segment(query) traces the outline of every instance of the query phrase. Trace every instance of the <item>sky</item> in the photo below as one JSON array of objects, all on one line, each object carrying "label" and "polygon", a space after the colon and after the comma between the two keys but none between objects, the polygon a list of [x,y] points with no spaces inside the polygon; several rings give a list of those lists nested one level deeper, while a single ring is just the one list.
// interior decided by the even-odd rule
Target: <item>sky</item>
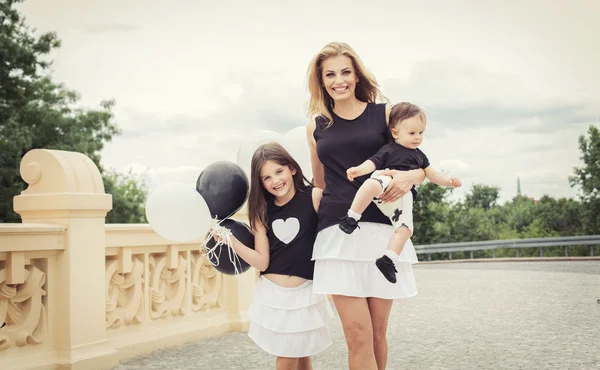
[{"label": "sky", "polygon": [[194,182],[204,167],[219,160],[237,161],[238,148],[264,129],[282,134],[308,123],[306,73],[309,61],[329,41],[343,41],[351,45],[378,81],[390,102],[409,101],[423,107],[428,117],[425,141],[421,147],[435,167],[461,178],[463,187],[454,191],[452,199],[460,199],[475,183],[500,187],[501,202],[515,197],[519,177],[523,194],[538,199],[545,194],[555,197],[575,197],[578,190],[569,186],[568,178],[581,163],[578,139],[591,124],[600,125],[600,2],[596,0],[553,1],[511,0],[491,2],[471,0],[427,1],[304,1],[290,2],[263,0],[251,1],[65,0],[27,0],[18,6],[30,24],[40,32],[56,31],[63,45],[52,54],[54,79],[81,93],[83,107],[96,108],[104,99],[116,99],[115,120],[123,133],[107,144],[102,153],[102,166],[139,175],[151,189],[169,181]]}]

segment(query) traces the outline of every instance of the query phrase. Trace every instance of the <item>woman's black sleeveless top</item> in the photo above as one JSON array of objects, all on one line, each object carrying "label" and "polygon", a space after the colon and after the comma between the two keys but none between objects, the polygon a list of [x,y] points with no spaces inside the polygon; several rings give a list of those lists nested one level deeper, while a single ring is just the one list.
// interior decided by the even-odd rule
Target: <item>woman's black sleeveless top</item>
[{"label": "woman's black sleeveless top", "polygon": [[[318,231],[339,223],[340,219],[346,214],[360,185],[369,178],[370,174],[356,178],[352,183],[347,179],[346,170],[351,167],[358,166],[374,154],[384,145],[390,141],[391,137],[386,120],[386,104],[368,103],[366,109],[356,118],[352,120],[347,120],[337,116],[332,111],[333,123],[329,128],[323,117],[316,117],[316,128],[313,135],[316,141],[317,154],[324,167],[325,188],[319,210],[319,216]],[[384,215],[375,204],[371,203],[363,213],[361,217],[361,222],[371,222],[387,224],[391,224],[389,218]]]}]

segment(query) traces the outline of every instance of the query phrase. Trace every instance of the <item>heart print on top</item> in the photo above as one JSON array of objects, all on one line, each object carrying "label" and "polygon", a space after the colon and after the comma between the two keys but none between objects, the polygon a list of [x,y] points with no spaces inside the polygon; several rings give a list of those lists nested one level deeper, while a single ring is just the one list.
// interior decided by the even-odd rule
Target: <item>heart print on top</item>
[{"label": "heart print on top", "polygon": [[284,243],[287,244],[293,240],[297,236],[300,229],[299,219],[292,217],[285,220],[279,219],[273,221],[272,226],[273,232],[276,237]]}]

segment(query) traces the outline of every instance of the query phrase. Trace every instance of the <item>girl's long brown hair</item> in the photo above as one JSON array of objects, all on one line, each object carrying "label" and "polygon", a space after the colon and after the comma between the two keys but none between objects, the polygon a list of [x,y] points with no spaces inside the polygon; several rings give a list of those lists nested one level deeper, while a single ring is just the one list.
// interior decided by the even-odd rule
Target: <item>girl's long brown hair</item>
[{"label": "girl's long brown hair", "polygon": [[331,42],[323,47],[313,58],[309,64],[307,72],[307,81],[310,98],[308,105],[308,116],[311,117],[321,116],[325,117],[329,127],[334,122],[329,110],[333,109],[334,101],[328,93],[323,85],[322,72],[322,64],[327,58],[343,55],[350,58],[359,81],[356,86],[355,95],[358,100],[369,103],[376,102],[378,98],[388,103],[388,99],[383,95],[375,78],[365,66],[357,54],[347,43],[339,42]]},{"label": "girl's long brown hair", "polygon": [[260,177],[260,171],[265,162],[272,161],[282,166],[287,166],[291,171],[296,170],[296,172],[293,176],[293,183],[296,191],[303,191],[303,188],[310,183],[304,176],[301,168],[297,162],[281,144],[273,142],[261,145],[254,153],[251,161],[250,192],[248,204],[248,214],[251,227],[254,229],[257,224],[263,224],[267,229],[267,203],[275,197],[265,189]]}]

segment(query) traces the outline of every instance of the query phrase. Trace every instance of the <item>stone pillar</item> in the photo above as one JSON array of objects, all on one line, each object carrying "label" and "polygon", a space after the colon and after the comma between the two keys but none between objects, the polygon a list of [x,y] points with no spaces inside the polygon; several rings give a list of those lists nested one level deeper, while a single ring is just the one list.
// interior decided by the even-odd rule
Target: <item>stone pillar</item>
[{"label": "stone pillar", "polygon": [[[253,290],[255,282],[259,275],[259,271],[250,266],[250,269],[239,276],[224,275],[224,286],[228,301],[231,302],[231,309],[229,312],[229,319],[232,325],[232,331],[248,331],[250,320],[248,312],[253,296]],[[246,203],[234,216],[230,217],[248,224],[249,222]]]},{"label": "stone pillar", "polygon": [[28,152],[22,159],[20,169],[21,176],[30,186],[14,199],[14,209],[21,217],[23,223],[59,224],[66,228],[66,248],[58,254],[56,262],[56,290],[48,292],[49,319],[53,320],[54,336],[58,368],[81,369],[108,368],[116,363],[116,352],[107,343],[105,324],[105,216],[112,208],[112,196],[104,193],[103,182],[99,171],[91,159],[80,153],[52,150],[36,149]]},{"label": "stone pillar", "polygon": [[228,320],[231,324],[230,331],[248,331],[250,320],[248,312],[253,296],[253,289],[256,278],[255,270],[251,267],[250,270],[238,276],[224,275],[223,280],[223,286],[226,293],[226,302],[228,302]]}]

